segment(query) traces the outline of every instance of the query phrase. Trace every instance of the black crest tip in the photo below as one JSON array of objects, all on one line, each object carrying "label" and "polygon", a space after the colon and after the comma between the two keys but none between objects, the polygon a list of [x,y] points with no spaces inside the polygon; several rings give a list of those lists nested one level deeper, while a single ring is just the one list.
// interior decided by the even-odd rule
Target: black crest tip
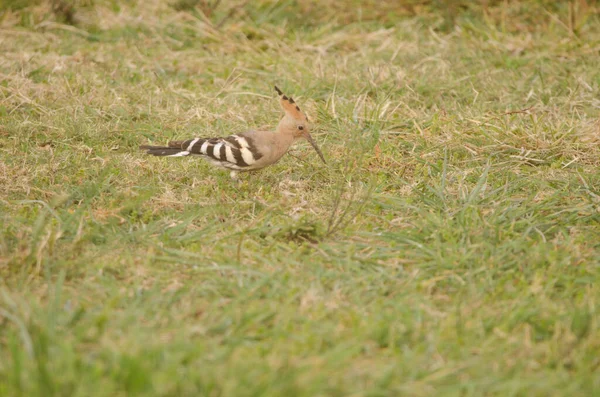
[{"label": "black crest tip", "polygon": [[279,95],[283,95],[283,92],[276,86],[274,86],[275,89]]}]

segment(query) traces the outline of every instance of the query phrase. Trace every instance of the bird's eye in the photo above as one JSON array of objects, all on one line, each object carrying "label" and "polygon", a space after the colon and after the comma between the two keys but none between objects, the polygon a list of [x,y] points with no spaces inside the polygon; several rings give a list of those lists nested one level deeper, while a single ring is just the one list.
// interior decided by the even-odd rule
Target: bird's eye
[{"label": "bird's eye", "polygon": [[299,130],[303,130],[304,128],[305,127],[301,125],[299,126],[298,127]]}]

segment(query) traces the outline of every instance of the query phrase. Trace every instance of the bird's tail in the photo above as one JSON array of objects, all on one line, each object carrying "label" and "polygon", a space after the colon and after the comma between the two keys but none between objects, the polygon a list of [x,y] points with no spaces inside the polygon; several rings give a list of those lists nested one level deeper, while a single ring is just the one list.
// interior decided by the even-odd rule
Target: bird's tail
[{"label": "bird's tail", "polygon": [[187,156],[191,153],[180,148],[172,147],[156,146],[146,145],[142,145],[139,149],[146,150],[146,154],[157,156],[178,157]]}]

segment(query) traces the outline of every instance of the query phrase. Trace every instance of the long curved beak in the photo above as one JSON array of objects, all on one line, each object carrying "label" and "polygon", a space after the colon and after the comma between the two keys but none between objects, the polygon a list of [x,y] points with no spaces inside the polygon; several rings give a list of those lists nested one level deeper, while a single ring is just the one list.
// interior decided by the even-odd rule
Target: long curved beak
[{"label": "long curved beak", "polygon": [[323,162],[323,163],[327,164],[325,159],[321,151],[316,142],[309,133],[307,133],[304,135],[305,137],[315,150]]}]

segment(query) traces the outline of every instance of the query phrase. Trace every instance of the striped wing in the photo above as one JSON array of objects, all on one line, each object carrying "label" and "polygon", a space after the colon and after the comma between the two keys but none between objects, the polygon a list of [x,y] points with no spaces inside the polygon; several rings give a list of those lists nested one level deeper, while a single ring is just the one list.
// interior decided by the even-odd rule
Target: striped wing
[{"label": "striped wing", "polygon": [[204,156],[210,160],[213,164],[234,170],[249,170],[253,169],[256,162],[263,157],[257,148],[253,138],[247,135],[233,135],[223,138],[198,138],[182,141],[173,141],[169,143],[169,148],[178,149],[182,151],[170,156],[186,156],[191,154]]}]

